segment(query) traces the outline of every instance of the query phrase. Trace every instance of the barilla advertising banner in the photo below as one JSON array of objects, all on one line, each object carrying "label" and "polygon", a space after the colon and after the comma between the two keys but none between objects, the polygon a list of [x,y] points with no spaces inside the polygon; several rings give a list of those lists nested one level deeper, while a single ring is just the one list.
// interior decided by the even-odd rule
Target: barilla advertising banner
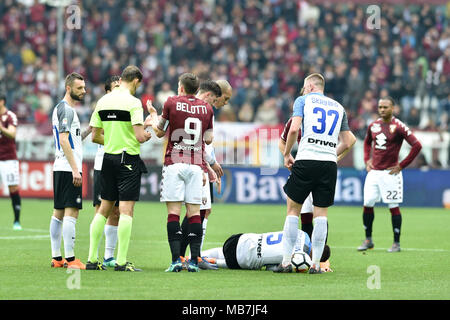
[{"label": "barilla advertising banner", "polygon": [[[264,204],[286,204],[286,197],[283,188],[290,173],[287,169],[283,168],[276,169],[264,168],[225,167],[222,182],[222,191],[220,195],[214,188],[214,202],[219,203]],[[424,171],[417,169],[405,169],[403,173],[404,185],[404,199],[403,206],[435,207],[450,206],[450,170],[430,170]],[[361,206],[363,202],[363,191],[366,172],[349,168],[340,168],[338,172],[335,196],[335,205],[354,205]]]},{"label": "barilla advertising banner", "polygon": [[[45,161],[27,161],[19,160],[19,172],[20,176],[19,183],[20,193],[23,198],[53,198],[53,162]],[[87,173],[89,166],[83,162],[83,173],[82,177],[83,181],[83,189],[82,194],[83,198],[87,196],[89,189],[87,188],[89,184],[89,177]],[[9,193],[8,188],[0,181],[0,196],[7,196]]]}]

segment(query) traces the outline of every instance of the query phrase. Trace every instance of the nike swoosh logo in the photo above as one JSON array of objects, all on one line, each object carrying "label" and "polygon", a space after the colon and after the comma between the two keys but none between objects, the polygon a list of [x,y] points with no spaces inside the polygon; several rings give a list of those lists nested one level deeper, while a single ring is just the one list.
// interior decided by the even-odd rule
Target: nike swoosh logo
[{"label": "nike swoosh logo", "polygon": [[132,165],[124,165],[125,167],[131,171],[132,171]]}]

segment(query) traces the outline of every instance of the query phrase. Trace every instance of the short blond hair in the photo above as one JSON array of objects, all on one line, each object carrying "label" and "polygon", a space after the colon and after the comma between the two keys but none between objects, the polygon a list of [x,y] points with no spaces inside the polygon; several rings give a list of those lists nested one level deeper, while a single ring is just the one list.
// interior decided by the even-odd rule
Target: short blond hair
[{"label": "short blond hair", "polygon": [[325,80],[323,76],[321,74],[317,73],[312,73],[314,74],[311,74],[305,78],[304,82],[311,81],[314,86],[324,89],[325,84]]},{"label": "short blond hair", "polygon": [[223,79],[219,80],[214,81],[220,86],[220,87],[223,93],[225,91],[230,91],[230,92],[232,91],[232,87],[228,81]]}]

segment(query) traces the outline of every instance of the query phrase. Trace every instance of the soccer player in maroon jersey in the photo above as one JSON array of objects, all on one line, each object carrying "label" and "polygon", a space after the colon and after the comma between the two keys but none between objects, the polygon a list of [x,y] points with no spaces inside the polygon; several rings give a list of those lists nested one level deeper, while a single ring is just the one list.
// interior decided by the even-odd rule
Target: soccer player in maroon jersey
[{"label": "soccer player in maroon jersey", "polygon": [[180,247],[182,233],[179,220],[183,201],[186,205],[188,221],[191,252],[191,258],[187,269],[191,272],[199,272],[197,259],[200,254],[200,249],[202,234],[202,228],[200,216],[200,206],[202,202],[202,187],[205,182],[203,175],[204,168],[203,166],[204,146],[211,143],[213,139],[213,109],[209,103],[194,97],[199,87],[199,79],[191,73],[185,73],[180,76],[178,86],[178,95],[168,98],[163,107],[162,115],[159,120],[155,109],[149,111],[153,119],[152,126],[157,136],[162,137],[168,132],[168,142],[166,150],[161,185],[161,202],[165,202],[168,210],[167,231],[172,257],[172,262],[166,272],[178,272],[182,270],[182,263],[180,257]]},{"label": "soccer player in maroon jersey", "polygon": [[[408,127],[402,122],[393,116],[393,110],[395,103],[391,97],[382,97],[378,103],[378,110],[380,118],[370,124],[364,142],[364,160],[366,164],[367,175],[364,186],[364,197],[363,220],[366,238],[358,250],[363,251],[374,247],[372,240],[372,226],[374,218],[374,205],[381,200],[388,205],[391,213],[394,236],[394,242],[388,252],[400,252],[400,234],[402,219],[399,207],[399,204],[403,202],[403,184],[402,169],[406,167],[410,164],[420,151],[422,147],[420,143]],[[404,139],[411,145],[411,149],[407,157],[399,163],[399,153]]]},{"label": "soccer player in maroon jersey", "polygon": [[15,140],[16,134],[16,130],[18,123],[17,116],[11,111],[6,108],[6,96],[2,94],[0,97],[0,175],[3,185],[8,187],[14,213],[14,219],[13,230],[22,230],[20,222],[21,200],[18,186],[20,177],[19,174],[19,164],[16,152],[16,145]]}]

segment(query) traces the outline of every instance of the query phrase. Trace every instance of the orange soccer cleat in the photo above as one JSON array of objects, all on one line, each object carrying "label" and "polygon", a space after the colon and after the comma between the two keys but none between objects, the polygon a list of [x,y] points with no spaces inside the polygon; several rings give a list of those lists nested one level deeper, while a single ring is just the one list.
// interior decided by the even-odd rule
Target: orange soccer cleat
[{"label": "orange soccer cleat", "polygon": [[65,264],[65,259],[63,259],[59,261],[55,259],[52,259],[51,263],[51,267],[54,268],[61,268],[66,267]]},{"label": "orange soccer cleat", "polygon": [[85,264],[84,264],[78,259],[76,259],[70,262],[66,262],[67,264],[67,268],[72,269],[80,269],[85,270],[86,268]]}]

